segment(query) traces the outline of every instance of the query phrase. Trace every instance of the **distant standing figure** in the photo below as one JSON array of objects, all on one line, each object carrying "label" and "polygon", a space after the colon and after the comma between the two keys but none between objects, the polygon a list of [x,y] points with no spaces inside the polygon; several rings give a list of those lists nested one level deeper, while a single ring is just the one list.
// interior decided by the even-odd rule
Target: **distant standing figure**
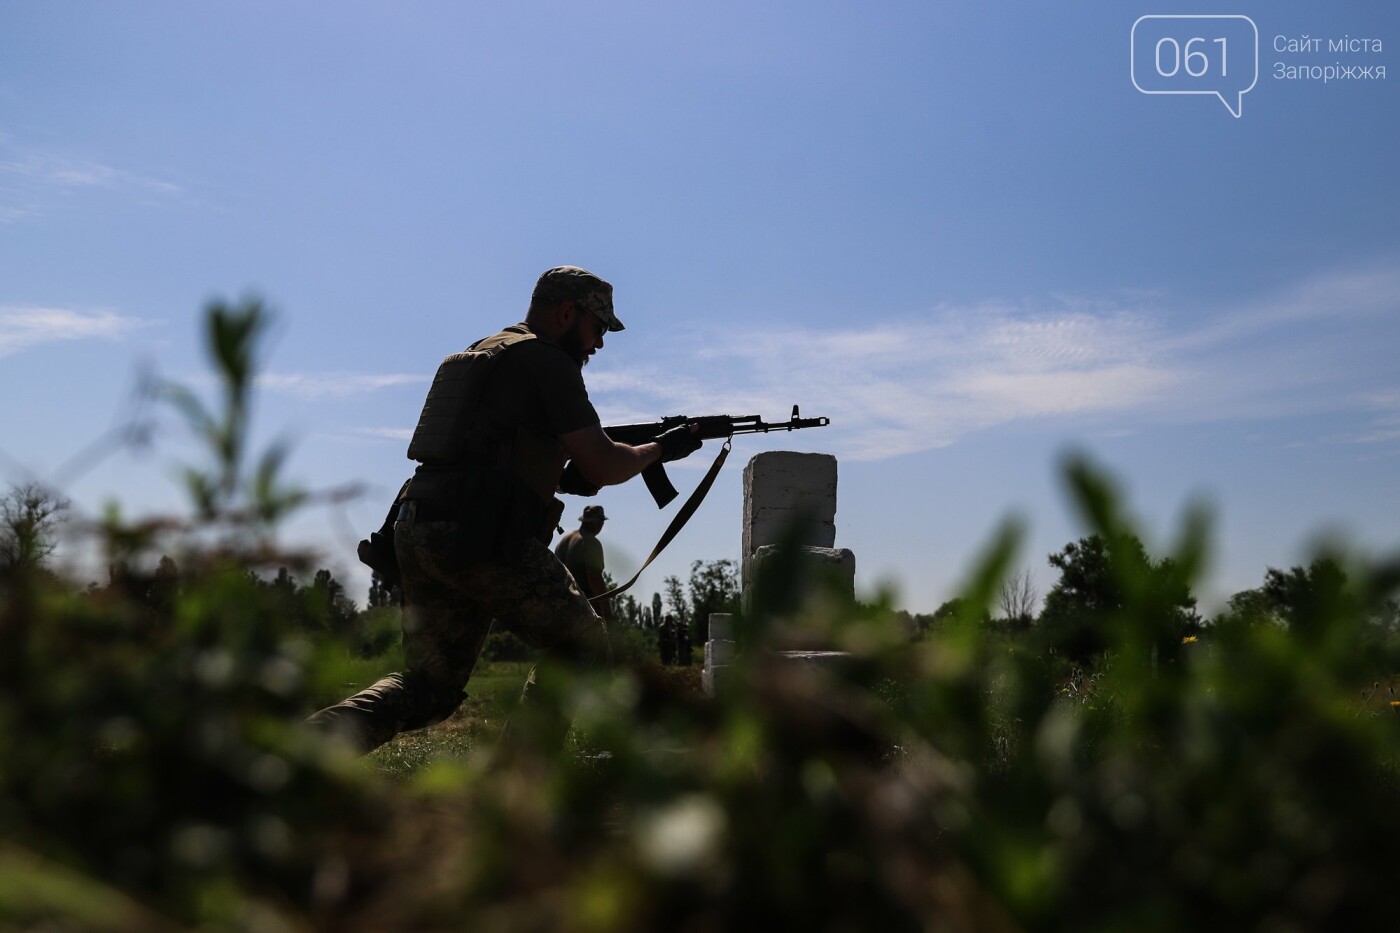
[{"label": "distant standing figure", "polygon": [[601,505],[588,505],[583,510],[580,527],[564,535],[557,544],[554,551],[556,557],[569,571],[585,596],[590,599],[592,607],[607,624],[613,621],[611,599],[592,601],[592,599],[607,590],[602,576],[605,568],[603,550],[598,537],[607,518]]},{"label": "distant standing figure", "polygon": [[691,666],[691,644],[688,624],[681,622],[677,627],[677,645],[678,665],[683,666]]},{"label": "distant standing figure", "polygon": [[660,658],[662,666],[670,666],[674,664],[676,659],[676,629],[673,618],[670,614],[666,614],[659,628],[659,642]]}]

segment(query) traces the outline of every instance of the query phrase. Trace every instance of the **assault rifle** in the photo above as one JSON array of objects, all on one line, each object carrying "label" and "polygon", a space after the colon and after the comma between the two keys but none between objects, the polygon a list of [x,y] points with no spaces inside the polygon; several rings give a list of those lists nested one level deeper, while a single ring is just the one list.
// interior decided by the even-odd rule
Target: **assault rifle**
[{"label": "assault rifle", "polygon": [[[634,446],[650,442],[667,430],[684,425],[696,425],[696,434],[701,440],[723,438],[730,439],[733,435],[787,431],[825,426],[830,423],[827,417],[801,418],[798,405],[793,405],[790,421],[770,424],[757,415],[738,416],[722,415],[691,416],[679,415],[664,417],[660,421],[603,427],[605,432],[612,441]],[[657,462],[646,468],[641,475],[658,507],[664,507],[678,495],[665,471],[663,463]]]},{"label": "assault rifle", "polygon": [[[789,422],[769,423],[756,415],[742,416],[714,415],[694,417],[680,415],[667,417],[655,422],[607,426],[603,430],[615,442],[638,445],[650,442],[666,431],[687,425],[693,426],[700,440],[725,438],[726,442],[705,476],[676,514],[650,554],[630,580],[604,593],[590,597],[590,603],[609,598],[630,588],[654,559],[680,531],[701,503],[724,463],[730,449],[729,441],[734,435],[795,430],[829,425],[829,418],[800,418],[798,406],[794,405]],[[658,507],[664,507],[678,495],[660,461],[644,469],[642,476]],[[580,473],[573,462],[566,465],[560,485],[560,491],[591,495],[597,492]]]}]

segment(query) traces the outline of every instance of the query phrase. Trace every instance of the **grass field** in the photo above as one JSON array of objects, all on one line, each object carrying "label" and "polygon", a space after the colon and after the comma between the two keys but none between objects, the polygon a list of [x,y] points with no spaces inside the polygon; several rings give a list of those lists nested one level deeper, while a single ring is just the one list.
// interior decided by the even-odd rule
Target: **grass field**
[{"label": "grass field", "polygon": [[[475,755],[487,754],[495,745],[505,723],[518,701],[532,665],[527,662],[480,662],[467,687],[468,698],[447,721],[425,729],[402,734],[368,756],[372,766],[391,779],[408,779],[435,762],[468,759]],[[346,684],[347,694],[363,688],[390,671],[394,662],[392,656],[363,662],[362,677]],[[668,680],[685,690],[700,693],[700,667],[672,667],[663,669]]]}]

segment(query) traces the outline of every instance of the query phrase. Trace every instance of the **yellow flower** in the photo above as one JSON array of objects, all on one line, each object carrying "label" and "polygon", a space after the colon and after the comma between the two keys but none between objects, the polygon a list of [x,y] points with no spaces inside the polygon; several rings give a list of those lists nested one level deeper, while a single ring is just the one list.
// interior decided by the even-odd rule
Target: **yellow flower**
[{"label": "yellow flower", "polygon": [[1187,635],[1182,638],[1182,644],[1191,644],[1197,642],[1198,637],[1194,635]]}]

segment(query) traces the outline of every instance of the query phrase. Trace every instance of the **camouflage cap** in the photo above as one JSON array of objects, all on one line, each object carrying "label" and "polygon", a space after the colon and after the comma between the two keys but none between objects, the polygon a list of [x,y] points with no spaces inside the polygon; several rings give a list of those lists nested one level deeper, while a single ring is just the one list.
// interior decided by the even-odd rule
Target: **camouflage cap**
[{"label": "camouflage cap", "polygon": [[579,521],[588,522],[597,522],[601,523],[607,520],[602,505],[588,505],[584,509]]},{"label": "camouflage cap", "polygon": [[539,300],[554,301],[572,299],[579,308],[594,312],[607,326],[609,332],[621,331],[625,328],[614,312],[612,298],[613,286],[592,273],[580,267],[567,265],[552,268],[544,272],[537,281],[532,297],[532,304]]}]

